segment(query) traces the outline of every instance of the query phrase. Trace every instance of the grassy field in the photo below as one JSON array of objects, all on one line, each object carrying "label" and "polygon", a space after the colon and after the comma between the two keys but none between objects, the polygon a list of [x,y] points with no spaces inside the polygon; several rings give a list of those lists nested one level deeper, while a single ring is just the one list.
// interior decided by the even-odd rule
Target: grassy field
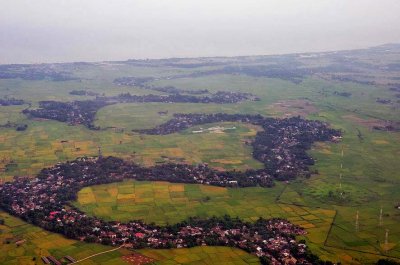
[{"label": "grassy field", "polygon": [[[192,128],[182,132],[164,136],[136,135],[129,130],[153,127],[170,119],[174,113],[259,113],[266,116],[304,115],[309,118],[323,120],[344,131],[343,141],[338,144],[316,144],[309,153],[318,161],[314,167],[320,173],[308,179],[299,179],[287,185],[278,184],[275,188],[224,189],[205,186],[126,181],[122,183],[85,188],[78,194],[80,207],[91,214],[123,220],[138,218],[163,224],[176,222],[193,215],[207,216],[229,214],[251,220],[260,217],[284,217],[306,228],[309,232],[306,238],[312,250],[323,258],[348,264],[368,264],[383,256],[400,258],[400,211],[394,207],[400,200],[400,162],[400,133],[371,130],[371,124],[388,120],[400,121],[400,109],[375,102],[377,97],[390,98],[390,92],[381,88],[351,83],[326,81],[311,77],[298,84],[276,79],[250,77],[239,75],[215,75],[204,77],[153,81],[154,85],[173,85],[179,88],[252,92],[260,97],[262,101],[220,105],[212,104],[117,104],[103,108],[97,114],[95,123],[103,128],[109,127],[124,128],[124,132],[111,128],[98,131],[91,131],[82,126],[69,126],[63,123],[46,120],[29,120],[20,113],[26,106],[0,107],[0,125],[8,121],[29,124],[25,132],[17,132],[11,128],[0,128],[0,177],[10,181],[14,175],[34,175],[41,169],[57,162],[70,160],[83,155],[97,155],[97,149],[100,145],[104,155],[113,155],[147,165],[169,161],[191,163],[206,162],[217,169],[236,169],[259,168],[263,165],[251,157],[251,148],[244,142],[253,138],[258,128],[243,124],[224,123],[219,125],[238,128],[221,134],[210,133],[192,134]],[[124,76],[165,76],[193,72],[193,69],[141,67],[113,64],[100,64],[88,66],[78,66],[70,71],[83,80],[63,82],[13,80],[0,80],[0,97],[10,96],[27,100],[35,107],[39,100],[78,100],[91,98],[68,95],[72,89],[85,89],[108,95],[116,95],[122,92],[137,94],[149,94],[145,90],[133,87],[116,86],[112,82],[114,78]],[[0,264],[34,264],[32,257],[38,257],[41,251],[58,256],[67,254],[81,258],[108,248],[102,246],[82,243],[65,239],[61,236],[44,231],[1,213],[0,219],[6,219],[6,225],[0,227]],[[217,264],[221,259],[228,260],[233,264],[250,264],[258,261],[253,256],[228,248],[196,248],[173,250],[141,250],[143,254],[156,259],[161,264]],[[120,264],[125,251],[118,251],[87,261],[87,264]],[[334,91],[349,91],[353,95],[348,98],[335,95]],[[292,106],[289,100],[299,100],[309,105]],[[28,241],[16,248],[15,240],[22,238]],[[359,214],[359,230],[354,229],[357,210]],[[386,229],[389,229],[389,243],[384,245]],[[383,223],[379,225],[379,211],[383,209]],[[169,115],[161,116],[158,112],[167,110]]]}]

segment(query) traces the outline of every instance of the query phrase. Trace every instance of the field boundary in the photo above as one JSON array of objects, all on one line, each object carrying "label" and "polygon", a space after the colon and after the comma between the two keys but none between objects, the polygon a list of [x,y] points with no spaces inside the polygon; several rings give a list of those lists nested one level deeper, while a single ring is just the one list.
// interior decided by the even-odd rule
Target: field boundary
[{"label": "field boundary", "polygon": [[[377,250],[378,253],[375,253],[367,251],[360,250],[344,247],[342,247],[334,245],[330,245],[328,242],[330,235],[331,237],[332,228],[335,226],[341,228],[335,222],[338,214],[338,210],[334,210],[335,214],[330,225],[329,229],[324,242],[322,246],[340,250],[346,250],[360,253],[374,255],[374,256],[378,256],[400,260],[400,258],[395,256],[384,254],[381,250],[376,247],[371,245],[373,247]],[[321,207],[309,206],[302,204],[293,203],[280,201],[280,199],[283,194],[286,190],[288,186],[287,184],[278,195],[275,200],[276,203],[281,204],[300,207],[305,207],[309,208],[322,209]],[[325,210],[329,210],[331,209],[327,209]]]},{"label": "field boundary", "polygon": [[94,257],[97,256],[107,253],[115,251],[120,249],[125,245],[122,245],[118,247],[113,249],[97,253],[98,254],[94,254],[84,258],[76,261],[72,263],[69,264],[76,264],[83,261]]}]

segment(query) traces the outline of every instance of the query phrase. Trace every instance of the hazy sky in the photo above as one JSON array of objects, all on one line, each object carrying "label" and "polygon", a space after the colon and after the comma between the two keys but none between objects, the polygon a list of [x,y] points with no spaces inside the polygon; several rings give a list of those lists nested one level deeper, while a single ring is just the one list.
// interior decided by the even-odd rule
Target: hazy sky
[{"label": "hazy sky", "polygon": [[130,58],[150,58],[251,55],[346,49],[372,46],[392,42],[400,42],[400,0],[242,0],[50,0],[0,0],[0,63],[26,63],[80,61],[122,60]]}]

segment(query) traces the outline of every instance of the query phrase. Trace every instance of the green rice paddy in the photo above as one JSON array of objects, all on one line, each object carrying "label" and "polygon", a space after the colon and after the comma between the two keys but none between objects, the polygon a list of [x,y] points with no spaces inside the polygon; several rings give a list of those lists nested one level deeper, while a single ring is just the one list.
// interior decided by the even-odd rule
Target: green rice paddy
[{"label": "green rice paddy", "polygon": [[[298,84],[280,80],[233,75],[215,75],[215,76],[154,81],[154,85],[173,85],[179,88],[240,91],[251,92],[261,97],[261,101],[219,105],[191,104],[117,104],[103,108],[97,114],[95,123],[103,128],[114,127],[98,131],[91,131],[82,126],[69,126],[60,122],[45,120],[30,120],[20,113],[26,106],[0,107],[0,125],[8,121],[29,124],[25,132],[17,132],[11,128],[0,128],[0,178],[10,181],[14,175],[34,176],[41,168],[86,155],[97,155],[98,145],[102,148],[103,155],[113,155],[145,165],[167,162],[208,163],[215,168],[227,170],[236,169],[259,168],[263,166],[251,156],[251,147],[245,144],[257,133],[257,128],[243,124],[217,124],[224,126],[236,126],[236,130],[218,134],[210,133],[192,134],[192,128],[182,132],[164,136],[137,135],[131,129],[150,128],[166,121],[175,113],[225,112],[230,113],[259,113],[266,116],[280,116],[286,113],[275,104],[290,99],[304,99],[315,107],[317,111],[306,114],[308,118],[323,120],[344,131],[344,138],[339,144],[316,144],[309,153],[317,160],[314,169],[320,173],[308,179],[299,179],[288,184],[279,183],[272,189],[253,188],[231,189],[157,182],[143,182],[129,181],[85,188],[80,191],[77,206],[91,214],[117,220],[141,219],[162,224],[178,222],[190,216],[206,216],[229,214],[250,221],[260,217],[284,217],[306,228],[308,233],[305,238],[312,250],[323,258],[348,264],[370,264],[381,257],[400,258],[400,211],[394,207],[400,202],[400,162],[400,132],[373,131],[368,123],[371,119],[400,121],[400,111],[375,102],[376,97],[389,97],[389,92],[377,87],[309,78]],[[6,95],[27,100],[35,107],[39,100],[56,100],[65,101],[91,98],[68,95],[72,89],[85,89],[108,95],[116,95],[122,92],[149,94],[140,88],[117,86],[112,83],[113,78],[124,76],[165,76],[192,71],[187,69],[146,68],[113,65],[91,66],[73,68],[74,75],[84,78],[82,82],[72,81],[65,82],[10,80],[0,80],[0,98]],[[47,232],[1,212],[0,219],[5,219],[5,225],[0,225],[0,264],[41,264],[39,256],[50,254],[59,257],[70,255],[79,259],[111,248],[66,239],[59,235]],[[253,264],[259,262],[256,257],[236,249],[208,247],[190,249],[164,250],[140,250],[142,254],[153,258],[160,264]],[[124,249],[87,260],[83,264],[121,264],[121,257],[129,252]],[[354,95],[349,98],[334,96],[333,91],[349,91]],[[356,211],[359,211],[359,230],[355,229]],[[386,228],[389,230],[388,244],[384,244]],[[381,207],[383,212],[382,223],[378,222]],[[17,248],[15,241],[27,240]],[[158,112],[167,110],[169,114],[161,116]],[[293,115],[300,109],[290,109]],[[359,129],[362,139],[357,136]]]}]

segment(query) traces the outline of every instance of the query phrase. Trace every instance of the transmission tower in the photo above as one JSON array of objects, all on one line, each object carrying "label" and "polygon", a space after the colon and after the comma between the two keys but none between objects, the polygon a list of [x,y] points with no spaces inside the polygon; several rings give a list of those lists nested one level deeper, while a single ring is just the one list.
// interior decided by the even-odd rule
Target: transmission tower
[{"label": "transmission tower", "polygon": [[385,251],[388,251],[389,247],[388,245],[389,241],[388,242],[389,233],[389,229],[386,229],[385,238],[385,246],[384,244],[385,248]]},{"label": "transmission tower", "polygon": [[98,157],[101,158],[102,156],[101,146],[98,146]]},{"label": "transmission tower", "polygon": [[359,232],[359,213],[358,209],[356,215],[355,228],[356,232]]},{"label": "transmission tower", "polygon": [[389,229],[386,229],[385,238],[385,245],[389,244],[388,243]]}]

